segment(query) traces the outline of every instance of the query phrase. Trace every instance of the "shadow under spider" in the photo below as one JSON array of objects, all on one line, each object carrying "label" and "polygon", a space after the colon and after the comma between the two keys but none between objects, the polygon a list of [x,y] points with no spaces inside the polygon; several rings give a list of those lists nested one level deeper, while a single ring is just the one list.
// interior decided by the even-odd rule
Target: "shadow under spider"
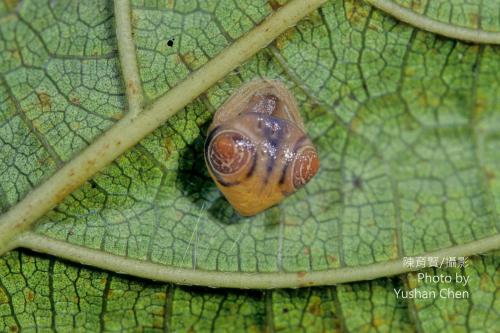
[{"label": "shadow under spider", "polygon": [[201,125],[200,130],[201,134],[191,143],[184,148],[180,153],[179,162],[179,167],[177,175],[177,181],[184,196],[188,198],[199,207],[200,211],[203,209],[202,215],[206,213],[218,221],[225,224],[231,224],[238,223],[246,219],[239,215],[228,202],[216,186],[209,174],[204,159],[204,146],[208,128],[211,120]]}]

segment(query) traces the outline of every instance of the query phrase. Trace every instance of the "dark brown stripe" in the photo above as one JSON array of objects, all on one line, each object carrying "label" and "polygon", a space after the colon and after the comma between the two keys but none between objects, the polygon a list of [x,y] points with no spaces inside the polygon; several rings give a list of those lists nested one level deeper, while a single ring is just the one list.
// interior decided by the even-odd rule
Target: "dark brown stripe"
[{"label": "dark brown stripe", "polygon": [[[300,138],[296,142],[292,151],[293,156],[292,161],[294,161],[297,154],[297,151],[301,148],[302,144],[309,138],[305,135]],[[287,160],[285,164],[282,171],[279,182],[280,185],[284,184],[286,176],[287,171],[290,166],[290,160]]]},{"label": "dark brown stripe", "polygon": [[251,177],[254,173],[256,169],[257,163],[257,153],[255,150],[253,156],[252,164],[246,176],[247,179]]},{"label": "dark brown stripe", "polygon": [[213,173],[218,183],[225,187],[230,187],[238,185],[242,182],[239,181],[231,182],[228,182],[224,180],[218,175],[215,173]]}]

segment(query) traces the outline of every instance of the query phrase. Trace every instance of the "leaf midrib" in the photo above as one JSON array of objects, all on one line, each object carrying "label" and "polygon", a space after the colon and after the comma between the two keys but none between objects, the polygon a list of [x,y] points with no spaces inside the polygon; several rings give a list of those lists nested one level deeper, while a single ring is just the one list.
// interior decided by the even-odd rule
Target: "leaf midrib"
[{"label": "leaf midrib", "polygon": [[[376,279],[377,278],[396,275],[420,269],[420,267],[404,267],[403,258],[353,267],[345,267],[321,271],[301,272],[263,272],[257,273],[209,271],[175,267],[113,254],[99,250],[92,249],[58,240],[28,231],[19,236],[16,241],[16,247],[22,247],[48,254],[82,264],[147,279],[187,285],[195,285],[215,287],[253,289],[294,288],[310,286],[331,285],[342,283]],[[497,249],[500,242],[500,234],[463,244],[424,253],[417,255],[421,257],[437,257],[442,260],[452,257],[480,254]]]},{"label": "leaf midrib", "polygon": [[480,29],[473,29],[445,23],[425,16],[417,13],[390,0],[363,0],[371,5],[385,12],[410,25],[439,35],[468,42],[472,42],[484,44],[500,44],[500,33],[488,31]]}]

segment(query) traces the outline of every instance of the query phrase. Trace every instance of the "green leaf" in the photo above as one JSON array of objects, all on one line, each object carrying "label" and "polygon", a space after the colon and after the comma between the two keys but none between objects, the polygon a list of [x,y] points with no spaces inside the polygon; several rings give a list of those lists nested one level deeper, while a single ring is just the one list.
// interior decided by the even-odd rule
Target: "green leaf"
[{"label": "green leaf", "polygon": [[[447,332],[464,332],[469,331],[492,332],[496,326],[500,301],[496,292],[498,288],[498,256],[472,257],[464,273],[472,280],[469,289],[472,293],[470,299],[405,300],[396,298],[393,288],[405,288],[401,280],[394,278],[329,287],[304,288],[295,290],[285,289],[270,291],[213,289],[197,287],[184,287],[147,281],[92,269],[23,251],[14,251],[0,258],[0,332],[29,331],[63,331],[86,332],[90,331],[121,332],[203,332],[207,331],[224,332],[244,331],[251,332],[395,332],[435,332],[439,330]],[[444,286],[432,284],[415,286],[421,290],[438,289]],[[448,272],[444,270],[435,273],[444,274],[461,272],[455,269]]]},{"label": "green leaf", "polygon": [[[466,256],[498,248],[500,237],[500,183],[497,178],[500,118],[498,113],[500,81],[499,19],[489,5],[475,6],[456,0],[438,8],[430,2],[398,1],[368,1],[383,11],[363,2],[332,0],[284,32],[266,48],[255,47],[247,36],[267,22],[278,31],[276,20],[263,20],[279,8],[291,8],[283,1],[132,1],[131,13],[124,1],[55,1],[0,1],[0,212],[21,211],[24,215],[51,204],[24,204],[23,199],[61,202],[32,225],[36,218],[0,220],[0,252],[20,246],[74,261],[150,279],[208,286],[251,288],[294,287],[364,280],[407,272],[401,261],[404,256]],[[157,284],[69,264],[55,259],[15,251],[0,258],[0,329],[41,326],[53,331],[75,327],[85,330],[229,330],[237,324],[240,330],[333,330],[432,331],[447,318],[432,318],[415,302],[409,304],[395,297],[393,289],[406,287],[397,277],[342,286],[292,291],[221,291]],[[233,211],[208,176],[202,157],[206,130],[216,109],[242,84],[259,76],[282,80],[296,96],[310,135],[319,148],[321,171],[310,184],[274,208],[251,218],[241,218]],[[497,283],[495,262],[480,260],[467,274],[483,274],[488,289]],[[486,316],[484,329],[493,327],[488,312],[497,313],[494,298],[489,307],[451,314],[462,322],[471,316]],[[119,157],[109,146],[128,136],[142,138],[148,131],[141,127],[158,128],[139,142]],[[199,89],[205,68],[220,68],[220,80],[209,89]],[[92,175],[77,158],[88,157],[89,168],[114,160],[70,195],[65,194]],[[233,54],[227,62],[216,56],[237,48],[242,52],[257,53],[246,62]],[[65,173],[64,165],[78,165],[80,173]],[[480,285],[470,286],[474,299],[481,298]],[[434,305],[442,310],[453,303],[441,300]],[[39,192],[46,185],[64,190]],[[110,137],[106,154],[92,147],[103,147]],[[175,115],[177,108],[203,93]],[[61,309],[68,302],[72,310]],[[449,31],[464,32],[458,37]]]}]

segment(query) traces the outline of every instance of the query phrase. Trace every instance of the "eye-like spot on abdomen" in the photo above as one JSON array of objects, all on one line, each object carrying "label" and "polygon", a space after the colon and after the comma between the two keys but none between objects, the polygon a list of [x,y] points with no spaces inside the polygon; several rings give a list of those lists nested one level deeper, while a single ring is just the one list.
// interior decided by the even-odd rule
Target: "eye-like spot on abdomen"
[{"label": "eye-like spot on abdomen", "polygon": [[249,139],[238,133],[232,132],[223,132],[214,138],[209,148],[208,155],[208,159],[213,169],[222,174],[231,174],[237,172],[250,162],[254,154],[254,146]]},{"label": "eye-like spot on abdomen", "polygon": [[293,179],[293,184],[295,188],[299,188],[305,185],[317,172],[319,168],[319,161],[317,153],[314,148],[307,148],[301,152],[297,155],[293,165],[293,171],[292,175]]}]

